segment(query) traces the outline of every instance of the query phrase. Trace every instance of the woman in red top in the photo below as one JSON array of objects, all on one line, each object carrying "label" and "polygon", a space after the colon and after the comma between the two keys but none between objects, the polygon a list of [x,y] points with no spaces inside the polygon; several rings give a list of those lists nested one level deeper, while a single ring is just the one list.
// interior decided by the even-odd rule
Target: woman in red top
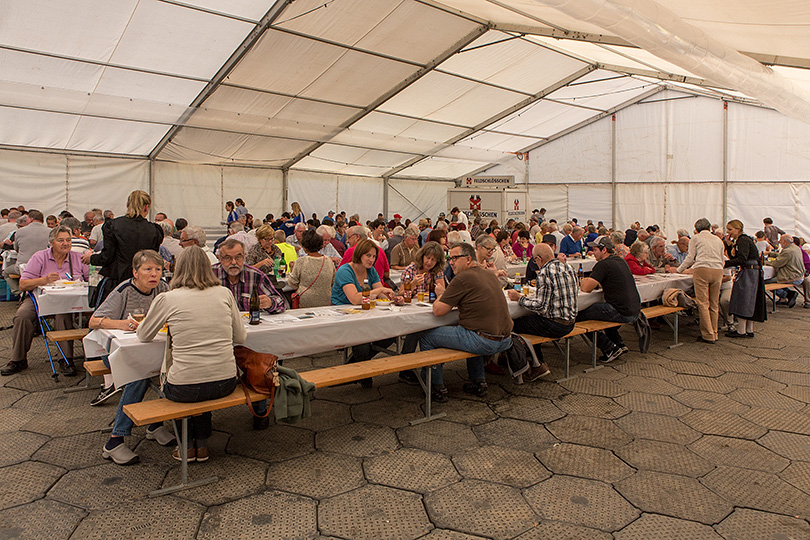
[{"label": "woman in red top", "polygon": [[625,260],[628,264],[633,275],[646,275],[655,273],[655,268],[647,262],[649,255],[649,246],[644,242],[635,241],[630,248],[630,252],[625,258]]}]

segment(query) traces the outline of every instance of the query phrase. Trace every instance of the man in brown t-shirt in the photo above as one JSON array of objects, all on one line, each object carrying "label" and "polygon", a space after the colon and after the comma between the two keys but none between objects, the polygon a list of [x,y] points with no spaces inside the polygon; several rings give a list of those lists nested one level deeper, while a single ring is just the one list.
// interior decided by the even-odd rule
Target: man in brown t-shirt
[{"label": "man in brown t-shirt", "polygon": [[[475,250],[471,244],[457,243],[452,246],[449,252],[449,258],[455,277],[433,305],[433,315],[440,317],[450,312],[453,307],[459,307],[459,324],[455,326],[443,326],[421,333],[420,348],[424,350],[446,347],[487,356],[503,352],[511,346],[511,332],[513,324],[503,292],[495,275],[477,264]],[[466,360],[470,382],[463,384],[463,391],[483,397],[488,391],[484,370],[483,356],[477,356]],[[443,383],[442,365],[432,367],[432,399],[440,402],[447,401],[447,390]]]}]

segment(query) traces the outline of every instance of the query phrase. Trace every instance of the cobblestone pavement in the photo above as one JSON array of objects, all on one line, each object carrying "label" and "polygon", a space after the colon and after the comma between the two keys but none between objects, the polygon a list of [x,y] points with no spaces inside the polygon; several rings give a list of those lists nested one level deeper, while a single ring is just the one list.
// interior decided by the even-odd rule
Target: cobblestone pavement
[{"label": "cobblestone pavement", "polygon": [[[179,465],[139,427],[127,442],[141,457],[141,464],[122,468],[100,457],[115,410],[115,403],[89,407],[94,389],[64,394],[64,388],[83,384],[82,377],[51,379],[41,338],[36,338],[26,371],[0,380],[0,539],[228,538],[465,539],[781,539],[809,539],[810,529],[810,311],[780,308],[751,340],[722,339],[716,346],[696,342],[698,328],[691,320],[682,320],[682,347],[670,349],[672,334],[667,328],[655,331],[652,350],[644,356],[633,350],[611,365],[588,373],[576,364],[571,381],[513,385],[508,377],[488,375],[491,390],[487,399],[474,399],[461,393],[464,362],[445,366],[451,402],[435,406],[445,419],[412,426],[408,423],[422,414],[419,388],[397,383],[395,375],[377,378],[371,390],[352,385],[318,391],[312,417],[297,425],[273,425],[265,431],[252,432],[249,411],[241,407],[215,412],[210,462],[190,465],[190,479],[218,475],[217,483],[158,498],[147,498],[149,491],[178,482]],[[286,364],[301,371],[341,361],[335,354],[297,359]],[[556,377],[562,377],[562,357],[552,346],[543,347]],[[590,350],[581,340],[572,344],[572,358],[588,361]],[[0,326],[10,325],[15,305],[0,303]],[[3,364],[11,346],[11,330],[0,331]],[[631,328],[625,339],[635,350]]]}]

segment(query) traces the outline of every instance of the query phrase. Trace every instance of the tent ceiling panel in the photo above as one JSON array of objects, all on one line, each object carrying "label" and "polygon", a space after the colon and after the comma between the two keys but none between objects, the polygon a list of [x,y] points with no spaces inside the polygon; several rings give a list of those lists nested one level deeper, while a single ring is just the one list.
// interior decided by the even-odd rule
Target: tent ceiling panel
[{"label": "tent ceiling panel", "polygon": [[286,160],[302,151],[309,146],[309,142],[262,136],[249,136],[242,146],[239,147],[230,157],[232,162],[266,164],[277,164],[279,160]]},{"label": "tent ceiling panel", "polygon": [[363,131],[373,135],[382,134],[428,142],[439,143],[450,139],[465,131],[465,128],[413,118],[389,114],[375,111],[365,116],[353,124],[346,132],[357,130]]},{"label": "tent ceiling panel", "polygon": [[628,101],[650,90],[656,84],[642,81],[629,77],[616,77],[614,73],[597,70],[577,80],[575,85],[564,87],[552,93],[546,97],[573,106],[583,106],[605,111],[620,104]]},{"label": "tent ceiling panel", "polygon": [[409,177],[447,179],[455,179],[463,175],[481,168],[482,163],[478,162],[436,157],[429,157],[395,174],[395,176],[407,178]]},{"label": "tent ceiling panel", "polygon": [[[635,69],[650,69],[650,67],[629,58],[610,49],[603,47],[597,44],[581,41],[557,39],[540,36],[527,35],[525,39],[541,44],[552,49],[570,54],[588,61],[625,67]],[[625,48],[620,48],[616,47],[617,51],[625,52]]]},{"label": "tent ceiling panel", "polygon": [[522,39],[513,39],[506,33],[490,31],[461,51],[451,57],[440,65],[440,71],[452,73],[530,94],[534,94],[584,67],[584,63],[541,47]]},{"label": "tent ceiling panel", "polygon": [[183,0],[183,3],[192,6],[197,6],[201,8],[231,15],[256,21],[260,20],[265,14],[276,2],[276,0],[269,2],[266,0],[229,0],[226,2],[219,0]]},{"label": "tent ceiling panel", "polygon": [[80,91],[86,93],[92,92],[98,83],[104,70],[103,66],[8,50],[0,50],[0,65],[3,69],[0,73],[0,85],[13,83],[58,89]]},{"label": "tent ceiling panel", "polygon": [[[436,156],[463,160],[478,161],[480,166],[482,166],[503,160],[509,158],[508,150],[489,149],[477,148],[467,145],[453,144],[431,154]],[[507,148],[511,148],[508,144],[504,144]],[[531,140],[532,143],[537,141]]]},{"label": "tent ceiling panel", "polygon": [[290,170],[310,171],[314,171],[326,173],[351,175],[373,177],[379,178],[384,168],[337,163],[312,156],[307,156],[294,165]]},{"label": "tent ceiling panel", "polygon": [[[65,149],[98,152],[140,155],[147,155],[167,131],[169,127],[165,125],[82,116],[79,120],[74,131],[70,137]],[[114,133],[116,137],[109,137],[108,133]]]},{"label": "tent ceiling panel", "polygon": [[[489,150],[503,152],[514,152],[538,142],[539,138],[534,138],[502,134],[484,131],[480,131],[460,141],[454,146],[459,147],[468,147],[480,150]],[[443,151],[437,155],[445,155]]]},{"label": "tent ceiling panel", "polygon": [[13,146],[55,148],[64,149],[79,120],[79,116],[21,109],[0,106],[0,144]]},{"label": "tent ceiling panel", "polygon": [[611,182],[611,118],[606,118],[587,125],[565,136],[552,141],[530,152],[528,167],[531,181],[537,183],[550,183]]},{"label": "tent ceiling panel", "polygon": [[525,99],[525,95],[484,85],[442,73],[430,72],[378,107],[382,111],[472,127]]},{"label": "tent ceiling panel", "polygon": [[343,161],[348,164],[353,165],[376,167],[383,169],[394,167],[412,158],[412,155],[400,153],[356,148],[350,148],[329,144],[324,144],[312,153],[312,156],[318,158],[325,160]]},{"label": "tent ceiling panel", "polygon": [[230,157],[246,142],[249,136],[244,134],[229,133],[192,128],[184,128],[178,132],[174,138],[161,153],[159,157],[166,160],[184,162],[217,163],[230,161]]},{"label": "tent ceiling panel", "polygon": [[596,112],[588,109],[571,107],[564,104],[541,100],[526,107],[487,128],[495,131],[542,138],[548,137],[597,114]]},{"label": "tent ceiling panel", "polygon": [[321,0],[297,0],[282,14],[282,21],[277,26],[338,43],[422,64],[427,63],[440,51],[445,50],[475,27],[475,23],[411,0],[384,2],[377,0],[342,0],[339,7],[334,7]]}]

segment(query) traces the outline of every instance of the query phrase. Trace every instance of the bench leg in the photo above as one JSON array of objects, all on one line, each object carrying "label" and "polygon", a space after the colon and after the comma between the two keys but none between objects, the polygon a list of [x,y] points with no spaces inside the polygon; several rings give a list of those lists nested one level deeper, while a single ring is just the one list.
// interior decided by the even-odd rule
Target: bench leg
[{"label": "bench leg", "polygon": [[680,312],[675,312],[674,315],[673,327],[674,337],[674,341],[673,345],[669,346],[669,348],[675,348],[680,346],[684,344],[679,342],[679,322]]},{"label": "bench leg", "polygon": [[188,478],[188,417],[182,419],[182,437],[180,437],[175,424],[175,433],[178,441],[180,441],[179,450],[181,458],[181,483],[177,485],[153,491],[149,493],[149,497],[156,497],[216,482],[219,479],[215,476],[189,483]]},{"label": "bench leg", "polygon": [[70,393],[88,390],[93,389],[97,389],[101,387],[101,384],[91,385],[91,379],[90,375],[86,371],[85,376],[85,382],[84,386],[80,386],[68,388],[63,391],[63,393]]},{"label": "bench leg", "polygon": [[431,391],[432,385],[432,369],[427,366],[426,373],[426,381],[423,381],[417,372],[417,380],[419,381],[420,385],[425,393],[425,416],[423,417],[409,422],[410,425],[415,425],[445,417],[447,413],[440,413],[433,416],[431,411],[432,399]]}]

